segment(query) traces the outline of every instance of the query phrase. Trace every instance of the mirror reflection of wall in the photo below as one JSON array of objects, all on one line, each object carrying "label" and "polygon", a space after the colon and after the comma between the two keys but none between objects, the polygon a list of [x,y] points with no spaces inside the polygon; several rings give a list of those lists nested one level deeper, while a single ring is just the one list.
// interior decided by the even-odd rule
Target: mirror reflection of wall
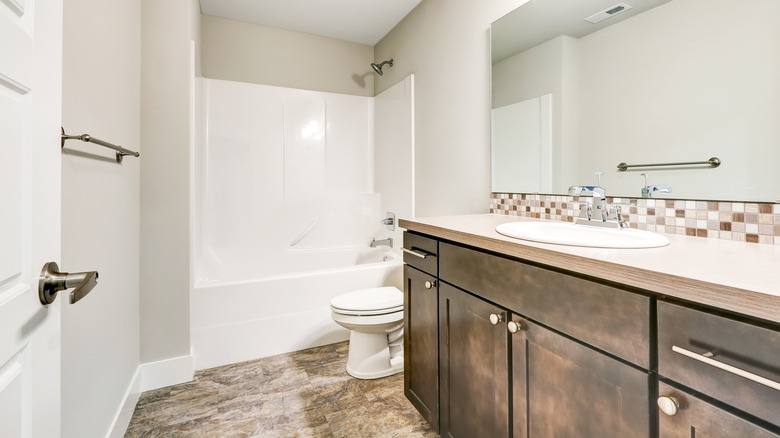
[{"label": "mirror reflection of wall", "polygon": [[[605,171],[602,182],[609,195],[639,197],[645,181],[640,173],[649,173],[650,184],[672,186],[670,198],[768,201],[780,200],[780,173],[773,168],[780,160],[780,78],[780,3],[776,0],[689,0],[624,2],[634,6],[619,23],[615,16],[593,26],[600,29],[588,34],[586,17],[614,5],[615,1],[593,0],[548,0],[526,4],[493,24],[493,111],[547,94],[551,94],[550,190],[502,176],[509,162],[500,156],[506,146],[494,147],[494,191],[565,194],[569,185],[595,184],[594,172]],[[705,161],[718,156],[724,164],[715,169],[699,166],[633,169],[619,173],[617,163],[663,163],[685,161]],[[501,38],[511,38],[522,51],[509,53]],[[571,31],[561,24],[570,9],[574,10]],[[543,35],[544,22],[558,31],[557,35]],[[515,180],[518,184],[498,186],[495,182]],[[527,162],[536,163],[537,156],[530,156]]]},{"label": "mirror reflection of wall", "polygon": [[492,137],[493,141],[492,186],[494,191],[510,191],[516,187],[524,187],[531,192],[548,193],[552,192],[552,95],[546,95],[503,106],[492,110]]}]

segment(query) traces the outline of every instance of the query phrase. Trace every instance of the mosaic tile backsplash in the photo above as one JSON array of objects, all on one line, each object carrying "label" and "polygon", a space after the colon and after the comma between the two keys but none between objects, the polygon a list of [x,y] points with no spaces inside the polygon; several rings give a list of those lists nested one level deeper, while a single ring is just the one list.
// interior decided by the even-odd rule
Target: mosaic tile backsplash
[{"label": "mosaic tile backsplash", "polygon": [[[623,209],[625,219],[632,228],[662,233],[721,239],[763,244],[780,245],[780,203],[756,203],[624,198],[607,197],[607,203],[624,202],[636,205]],[[511,215],[572,222],[579,214],[579,205],[575,202],[586,200],[590,197],[582,197],[530,194],[491,193],[490,213]]]}]

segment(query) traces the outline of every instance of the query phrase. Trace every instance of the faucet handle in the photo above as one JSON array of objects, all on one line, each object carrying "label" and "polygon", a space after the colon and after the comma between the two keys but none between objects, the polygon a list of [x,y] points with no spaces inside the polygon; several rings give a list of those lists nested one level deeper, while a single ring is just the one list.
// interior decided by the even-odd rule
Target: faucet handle
[{"label": "faucet handle", "polygon": [[592,215],[592,206],[590,202],[586,201],[569,201],[570,204],[583,206],[579,210],[580,212],[579,217],[581,218],[590,220]]},{"label": "faucet handle", "polygon": [[594,173],[597,177],[597,186],[600,187],[601,187],[601,176],[605,173],[601,171],[599,171]]},{"label": "faucet handle", "polygon": [[617,202],[610,204],[610,215],[614,214],[613,218],[617,220],[620,228],[629,228],[629,224],[625,220],[624,215],[623,217],[622,207],[629,207],[637,205],[627,202]]}]

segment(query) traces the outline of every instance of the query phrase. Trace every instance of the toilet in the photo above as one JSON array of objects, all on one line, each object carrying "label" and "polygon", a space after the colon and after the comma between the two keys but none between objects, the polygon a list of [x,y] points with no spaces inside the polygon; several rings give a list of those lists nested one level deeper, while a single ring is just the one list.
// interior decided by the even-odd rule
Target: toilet
[{"label": "toilet", "polygon": [[338,324],[350,330],[350,342],[346,372],[357,379],[375,379],[392,375],[403,371],[403,293],[395,287],[380,287],[353,291],[336,296],[331,301],[332,319]]}]

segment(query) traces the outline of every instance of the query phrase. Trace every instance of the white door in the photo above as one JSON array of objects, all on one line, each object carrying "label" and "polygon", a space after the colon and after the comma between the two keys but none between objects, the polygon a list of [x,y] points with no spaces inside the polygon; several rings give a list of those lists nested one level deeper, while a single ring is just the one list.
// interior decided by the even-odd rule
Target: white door
[{"label": "white door", "polygon": [[61,296],[52,304],[43,307],[38,297],[38,276],[45,262],[60,260],[60,164],[59,131],[61,116],[61,60],[62,0],[0,0],[0,437],[60,437],[60,308],[64,301]]},{"label": "white door", "polygon": [[552,193],[552,95],[548,94],[539,97],[492,109],[492,191],[497,192],[529,192]]}]

